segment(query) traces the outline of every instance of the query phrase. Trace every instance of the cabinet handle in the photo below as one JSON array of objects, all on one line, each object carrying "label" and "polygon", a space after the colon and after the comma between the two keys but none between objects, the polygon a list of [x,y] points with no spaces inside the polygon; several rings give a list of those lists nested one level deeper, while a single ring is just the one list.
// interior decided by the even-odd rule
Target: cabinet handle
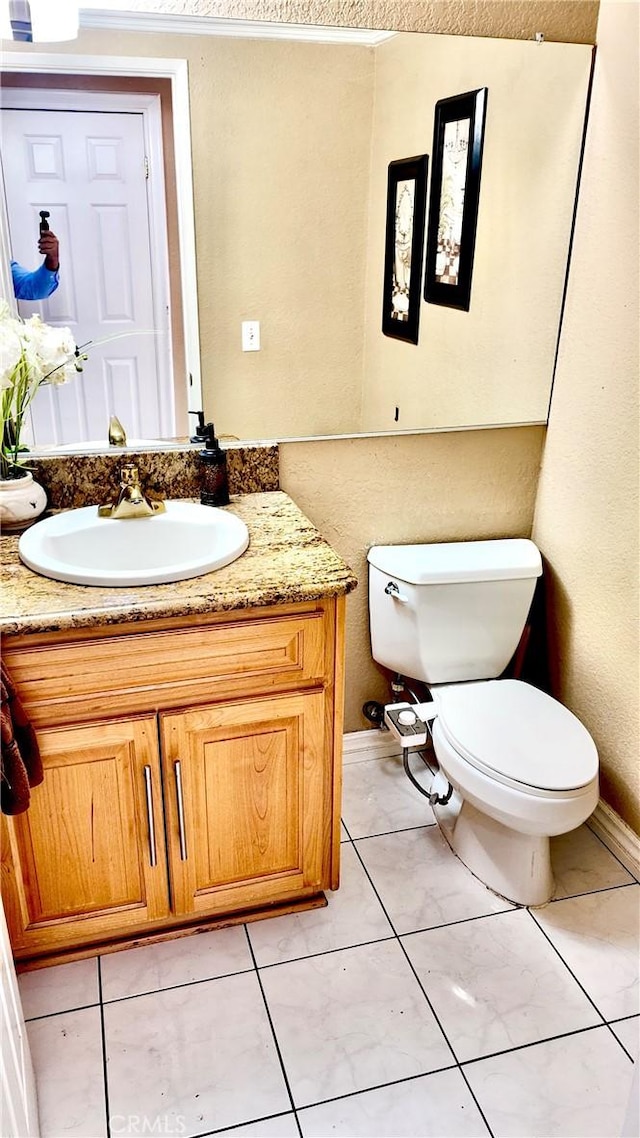
[{"label": "cabinet handle", "polygon": [[154,817],[152,789],[152,774],[150,765],[145,765],[144,770],[145,788],[148,826],[149,854],[150,865],[153,869],[157,864],[157,860]]},{"label": "cabinet handle", "polygon": [[178,819],[180,851],[180,856],[183,861],[187,860],[187,850],[185,828],[183,794],[181,768],[181,763],[178,759],[174,764]]}]

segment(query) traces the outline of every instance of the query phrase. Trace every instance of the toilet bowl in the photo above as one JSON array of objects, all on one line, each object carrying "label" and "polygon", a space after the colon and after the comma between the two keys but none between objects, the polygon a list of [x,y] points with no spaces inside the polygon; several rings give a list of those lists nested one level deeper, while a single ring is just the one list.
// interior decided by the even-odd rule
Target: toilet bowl
[{"label": "toilet bowl", "polygon": [[442,772],[457,792],[461,805],[453,827],[446,826],[436,805],[436,816],[451,846],[468,868],[486,885],[515,904],[540,906],[550,900],[554,888],[550,860],[550,837],[575,829],[589,817],[598,802],[598,755],[590,734],[573,714],[551,696],[520,680],[500,678],[520,641],[542,565],[538,549],[527,539],[498,540],[427,545],[373,547],[369,552],[369,608],[373,659],[402,676],[427,684],[437,710],[432,726],[434,749]]},{"label": "toilet bowl", "polygon": [[439,710],[431,731],[438,764],[463,802],[447,839],[460,858],[488,887],[517,904],[542,905],[550,899],[554,888],[550,860],[550,837],[567,832],[582,824],[596,808],[599,793],[597,752],[591,736],[577,718],[553,698],[521,681],[509,679],[434,686],[430,691]]}]

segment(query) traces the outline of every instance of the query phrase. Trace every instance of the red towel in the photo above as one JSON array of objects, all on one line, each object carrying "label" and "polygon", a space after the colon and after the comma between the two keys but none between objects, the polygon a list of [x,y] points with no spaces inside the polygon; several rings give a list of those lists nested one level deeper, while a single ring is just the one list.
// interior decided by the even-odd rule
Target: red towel
[{"label": "red towel", "polygon": [[30,787],[37,785],[43,781],[43,769],[35,733],[6,669],[2,662],[0,683],[1,705],[1,736],[2,748],[0,772],[0,808],[4,814],[13,815],[26,811],[30,803]]}]

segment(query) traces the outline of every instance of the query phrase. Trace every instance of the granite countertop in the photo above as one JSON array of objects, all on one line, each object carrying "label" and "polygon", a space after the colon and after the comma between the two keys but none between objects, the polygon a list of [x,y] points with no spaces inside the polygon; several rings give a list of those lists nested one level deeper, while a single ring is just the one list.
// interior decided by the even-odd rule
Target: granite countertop
[{"label": "granite countertop", "polygon": [[32,573],[18,558],[18,536],[3,535],[0,539],[2,555],[2,598],[0,602],[0,628],[5,635],[59,631],[157,619],[307,601],[350,592],[358,584],[353,573],[285,493],[276,491],[234,495],[228,508],[247,524],[251,540],[247,551],[231,565],[186,581],[162,585],[109,588],[66,584]]}]

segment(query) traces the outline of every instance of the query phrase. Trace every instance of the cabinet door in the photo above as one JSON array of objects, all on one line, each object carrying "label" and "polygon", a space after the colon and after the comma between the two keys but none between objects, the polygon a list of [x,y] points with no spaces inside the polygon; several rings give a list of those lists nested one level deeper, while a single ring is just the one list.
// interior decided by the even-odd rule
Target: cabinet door
[{"label": "cabinet door", "polygon": [[4,821],[9,855],[3,862],[3,892],[14,949],[47,950],[85,943],[166,915],[169,910],[156,719],[148,717],[56,730],[39,730],[38,735],[44,770],[44,782],[32,790],[29,811]]},{"label": "cabinet door", "polygon": [[160,715],[170,872],[175,913],[199,914],[223,912],[317,893],[329,884],[331,809],[331,769],[325,757],[324,694],[317,691],[219,705],[181,713]]}]

